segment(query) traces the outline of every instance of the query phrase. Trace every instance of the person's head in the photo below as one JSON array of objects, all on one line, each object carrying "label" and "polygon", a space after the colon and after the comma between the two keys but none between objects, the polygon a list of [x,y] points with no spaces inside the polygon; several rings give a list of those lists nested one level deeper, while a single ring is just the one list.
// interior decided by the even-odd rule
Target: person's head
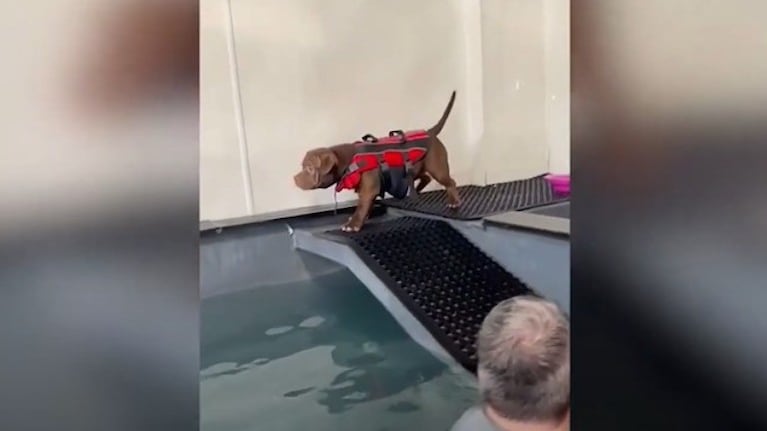
[{"label": "person's head", "polygon": [[532,296],[518,296],[499,303],[486,317],[479,332],[477,345],[479,390],[483,403],[495,413],[505,419],[522,422],[561,422],[569,412],[570,384],[570,339],[568,318],[552,303],[544,299]]}]

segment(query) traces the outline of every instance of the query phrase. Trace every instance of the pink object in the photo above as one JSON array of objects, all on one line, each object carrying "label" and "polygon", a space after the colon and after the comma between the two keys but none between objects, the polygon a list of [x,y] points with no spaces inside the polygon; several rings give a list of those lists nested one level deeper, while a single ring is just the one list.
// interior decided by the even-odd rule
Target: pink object
[{"label": "pink object", "polygon": [[570,175],[557,175],[549,174],[544,177],[545,180],[551,184],[554,193],[560,195],[565,196],[569,196],[570,192]]}]

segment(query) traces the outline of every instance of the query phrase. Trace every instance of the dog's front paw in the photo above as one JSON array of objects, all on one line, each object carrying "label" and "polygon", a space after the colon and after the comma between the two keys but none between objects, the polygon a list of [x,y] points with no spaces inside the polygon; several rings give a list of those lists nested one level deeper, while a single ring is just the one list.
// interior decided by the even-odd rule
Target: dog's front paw
[{"label": "dog's front paw", "polygon": [[359,232],[361,229],[364,222],[356,219],[355,217],[350,217],[348,221],[341,227],[341,230],[345,232]]},{"label": "dog's front paw", "polygon": [[459,194],[457,190],[448,188],[447,191],[447,204],[448,208],[455,209],[459,208],[461,205],[461,200]]},{"label": "dog's front paw", "polygon": [[448,203],[447,204],[448,208],[455,209],[459,208],[461,206],[461,202],[460,199],[455,198],[453,199],[448,199]]}]

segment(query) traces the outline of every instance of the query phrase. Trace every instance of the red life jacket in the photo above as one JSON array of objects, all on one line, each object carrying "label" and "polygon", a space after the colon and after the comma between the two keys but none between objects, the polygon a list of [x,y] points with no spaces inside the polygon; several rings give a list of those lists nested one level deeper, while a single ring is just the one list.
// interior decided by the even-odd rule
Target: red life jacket
[{"label": "red life jacket", "polygon": [[429,136],[426,130],[418,130],[406,132],[399,130],[391,131],[387,137],[376,138],[369,134],[362,137],[361,141],[354,142],[355,151],[350,164],[336,185],[336,192],[346,189],[356,189],[361,179],[363,173],[379,168],[384,169],[405,167],[407,172],[410,173],[412,165],[422,160],[427,152],[427,143]]}]

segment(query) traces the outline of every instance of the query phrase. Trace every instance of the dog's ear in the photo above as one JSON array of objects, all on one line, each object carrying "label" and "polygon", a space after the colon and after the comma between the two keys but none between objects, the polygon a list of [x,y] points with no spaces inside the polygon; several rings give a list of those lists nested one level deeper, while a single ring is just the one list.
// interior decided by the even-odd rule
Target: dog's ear
[{"label": "dog's ear", "polygon": [[319,171],[321,175],[327,175],[335,168],[339,161],[338,157],[333,150],[328,149],[327,151],[324,151],[318,154],[319,164]]}]

